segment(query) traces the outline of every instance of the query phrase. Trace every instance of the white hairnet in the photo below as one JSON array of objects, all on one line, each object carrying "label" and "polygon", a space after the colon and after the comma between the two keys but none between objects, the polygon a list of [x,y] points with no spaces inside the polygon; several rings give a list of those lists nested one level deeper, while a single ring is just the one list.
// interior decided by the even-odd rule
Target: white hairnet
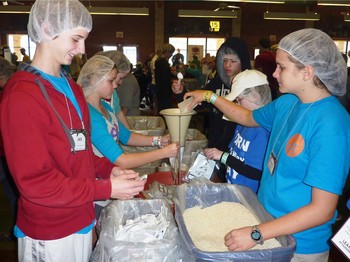
[{"label": "white hairnet", "polygon": [[85,97],[87,97],[94,93],[95,90],[98,85],[111,71],[115,66],[114,62],[109,58],[105,56],[99,55],[95,55],[89,59],[84,65],[81,70],[77,80],[77,83],[82,87]]},{"label": "white hairnet", "polygon": [[36,0],[30,11],[29,19],[27,27],[29,36],[33,42],[38,43],[52,39],[66,31],[78,28],[83,28],[90,32],[92,28],[92,18],[85,6],[79,0]]},{"label": "white hairnet", "polygon": [[340,96],[344,95],[346,91],[347,73],[347,68],[343,57],[332,39],[325,33],[317,29],[313,29],[304,29],[296,31],[284,37],[278,44],[278,48],[287,52],[295,59],[306,66],[308,65],[313,67],[316,75],[325,85],[329,92],[336,96]]},{"label": "white hairnet", "polygon": [[111,59],[115,64],[117,68],[118,72],[122,73],[126,73],[130,72],[131,68],[131,64],[128,58],[121,52],[115,50],[112,50],[108,51],[102,51],[97,53],[98,55],[102,55],[107,57]]},{"label": "white hairnet", "polygon": [[261,107],[267,104],[272,101],[271,92],[270,88],[268,84],[263,84],[265,85],[261,85],[245,89],[239,96],[246,98],[246,99],[255,104],[259,107]]}]

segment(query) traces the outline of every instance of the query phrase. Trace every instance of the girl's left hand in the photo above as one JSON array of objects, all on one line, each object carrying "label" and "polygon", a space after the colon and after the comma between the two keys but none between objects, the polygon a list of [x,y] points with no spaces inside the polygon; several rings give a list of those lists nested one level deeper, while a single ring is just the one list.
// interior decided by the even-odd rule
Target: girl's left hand
[{"label": "girl's left hand", "polygon": [[240,251],[247,250],[255,246],[256,242],[251,238],[251,233],[252,227],[244,227],[239,229],[235,229],[226,234],[225,239],[224,237],[225,244],[228,248],[228,250],[233,251]]},{"label": "girl's left hand", "polygon": [[220,160],[221,156],[223,153],[223,151],[221,151],[216,148],[206,148],[205,150],[204,148],[204,153],[207,158],[210,159],[216,160]]}]

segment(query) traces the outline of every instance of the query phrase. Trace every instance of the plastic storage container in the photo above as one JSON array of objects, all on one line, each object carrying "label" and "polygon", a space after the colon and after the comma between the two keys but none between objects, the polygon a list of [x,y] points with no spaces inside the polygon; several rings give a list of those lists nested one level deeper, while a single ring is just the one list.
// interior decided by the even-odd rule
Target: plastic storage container
[{"label": "plastic storage container", "polygon": [[[164,135],[166,127],[164,119],[162,117],[152,116],[129,116],[126,117],[132,132],[150,136],[160,136]],[[147,152],[158,149],[158,147],[148,146],[141,147],[137,146],[129,146],[120,144],[122,149],[123,149],[125,153],[134,153]],[[157,167],[161,165],[161,160],[158,160],[138,168],[137,172],[141,174],[147,174],[155,172]]]},{"label": "plastic storage container", "polygon": [[[99,238],[96,246],[90,258],[90,262],[103,262],[107,261],[130,262],[141,262],[158,261],[171,262],[194,261],[188,251],[184,246],[174,219],[171,208],[164,200],[158,199],[149,200],[133,199],[134,200],[116,201],[112,202],[102,209],[100,217],[97,224],[97,229],[99,234]],[[127,220],[132,220],[148,214],[165,217],[168,224],[167,228],[162,237],[146,243],[143,238],[138,241],[137,236],[148,236],[154,232],[147,228],[145,229],[141,228],[137,235],[134,235],[133,238],[136,236],[137,241],[120,240],[115,238],[120,227],[125,225]],[[166,207],[165,212],[161,212],[161,207]]]},{"label": "plastic storage container", "polygon": [[205,180],[201,179],[177,187],[174,195],[175,211],[175,217],[182,237],[187,247],[195,258],[195,261],[236,261],[245,262],[249,261],[272,262],[285,262],[291,260],[295,251],[295,239],[290,235],[277,238],[282,247],[260,250],[251,250],[235,252],[206,252],[199,249],[193,243],[184,223],[183,212],[187,209],[196,206],[208,207],[215,204],[225,201],[232,202],[239,202],[245,206],[263,222],[267,221],[273,218],[268,214],[259,202],[254,192],[250,189],[246,187],[235,185],[196,182]]},{"label": "plastic storage container", "polygon": [[164,135],[164,134],[166,127],[165,122],[163,118],[158,116],[126,116],[127,120],[132,132],[143,134],[145,135],[156,136]]}]

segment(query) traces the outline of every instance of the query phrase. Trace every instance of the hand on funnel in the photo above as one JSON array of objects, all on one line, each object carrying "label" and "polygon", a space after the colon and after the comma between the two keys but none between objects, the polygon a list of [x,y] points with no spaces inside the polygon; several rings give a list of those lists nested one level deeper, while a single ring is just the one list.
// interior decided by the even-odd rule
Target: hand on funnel
[{"label": "hand on funnel", "polygon": [[[196,105],[201,103],[202,102],[207,100],[210,99],[210,98],[213,93],[213,92],[206,90],[196,90],[194,91],[185,93],[184,98],[185,101],[188,97],[193,97],[193,99],[189,105],[188,108],[192,108]],[[206,93],[208,94],[208,98],[205,97]]]},{"label": "hand on funnel", "polygon": [[170,134],[168,134],[161,137],[161,145],[164,146],[168,145],[171,141],[171,139]]},{"label": "hand on funnel", "polygon": [[173,143],[171,144],[170,144],[162,148],[163,151],[164,155],[163,153],[164,158],[169,158],[177,156],[178,152],[179,154],[180,147],[179,143]]}]

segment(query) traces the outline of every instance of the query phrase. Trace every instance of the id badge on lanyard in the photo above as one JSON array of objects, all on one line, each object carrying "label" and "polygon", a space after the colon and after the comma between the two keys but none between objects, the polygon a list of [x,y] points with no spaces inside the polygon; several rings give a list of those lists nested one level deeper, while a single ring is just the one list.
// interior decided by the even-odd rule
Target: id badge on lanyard
[{"label": "id badge on lanyard", "polygon": [[274,174],[277,164],[277,158],[274,154],[273,151],[271,151],[267,164],[269,170],[271,175],[275,175]]},{"label": "id badge on lanyard", "polygon": [[87,149],[87,145],[86,130],[84,129],[70,129],[70,132],[75,144],[74,150],[77,151],[82,151]]}]

